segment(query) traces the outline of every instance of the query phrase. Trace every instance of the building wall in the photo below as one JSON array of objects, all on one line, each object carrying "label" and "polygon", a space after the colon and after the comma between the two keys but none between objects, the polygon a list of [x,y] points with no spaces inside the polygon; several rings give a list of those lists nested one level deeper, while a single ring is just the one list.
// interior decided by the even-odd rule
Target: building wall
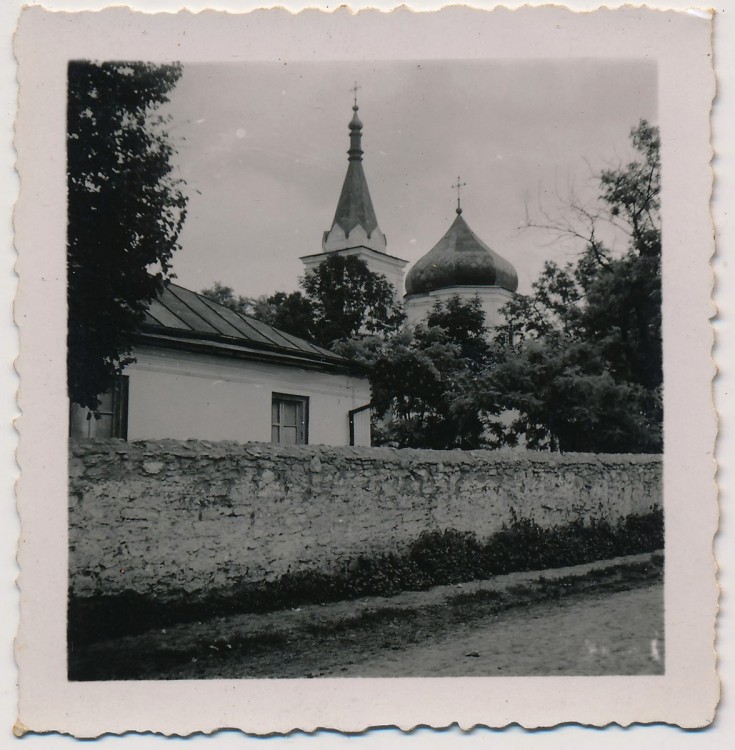
[{"label": "building wall", "polygon": [[133,443],[110,440],[71,442],[69,518],[70,580],[73,594],[80,598],[126,592],[155,596],[161,601],[185,593],[193,598],[244,583],[272,579],[288,571],[310,569],[329,572],[355,556],[402,550],[424,531],[451,528],[487,537],[515,517],[532,518],[543,527],[579,519],[615,519],[662,505],[662,460],[657,456],[439,451],[363,448],[162,441]]},{"label": "building wall", "polygon": [[422,321],[431,310],[437,301],[447,302],[445,301],[454,296],[459,296],[465,299],[479,298],[485,313],[485,323],[490,328],[494,328],[503,322],[500,310],[503,306],[514,297],[513,293],[499,287],[473,286],[458,286],[426,293],[406,295],[404,299],[404,306],[407,317],[407,323],[412,326]]},{"label": "building wall", "polygon": [[[273,392],[309,397],[308,439],[310,444],[349,445],[349,411],[370,402],[370,385],[365,378],[247,360],[189,353],[142,346],[135,351],[137,362],[126,369],[125,374],[129,376],[128,440],[163,438],[248,441],[271,441],[271,401]],[[357,434],[364,441],[366,437],[364,430]]]}]

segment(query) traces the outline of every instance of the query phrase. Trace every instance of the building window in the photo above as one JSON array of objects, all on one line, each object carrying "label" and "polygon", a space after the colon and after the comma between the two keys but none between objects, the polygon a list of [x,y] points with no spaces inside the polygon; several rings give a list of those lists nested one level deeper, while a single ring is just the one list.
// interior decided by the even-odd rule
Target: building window
[{"label": "building window", "polygon": [[128,423],[128,399],[129,381],[128,376],[118,376],[111,390],[99,396],[99,405],[96,414],[75,404],[71,404],[70,433],[72,437],[120,438],[127,439]]},{"label": "building window", "polygon": [[274,393],[272,397],[272,442],[276,444],[291,445],[308,443],[308,398],[284,394]]}]

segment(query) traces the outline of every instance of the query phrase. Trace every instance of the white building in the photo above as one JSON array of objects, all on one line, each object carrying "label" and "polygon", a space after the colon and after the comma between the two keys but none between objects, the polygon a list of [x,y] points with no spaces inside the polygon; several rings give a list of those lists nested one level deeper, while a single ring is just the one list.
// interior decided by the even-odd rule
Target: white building
[{"label": "white building", "polygon": [[71,437],[119,437],[135,440],[167,438],[274,442],[284,444],[370,445],[370,387],[365,373],[348,361],[327,350],[241,314],[178,285],[170,284],[159,298],[151,303],[134,349],[135,363],[126,367],[114,390],[102,397],[99,420],[76,404],[71,407]]}]

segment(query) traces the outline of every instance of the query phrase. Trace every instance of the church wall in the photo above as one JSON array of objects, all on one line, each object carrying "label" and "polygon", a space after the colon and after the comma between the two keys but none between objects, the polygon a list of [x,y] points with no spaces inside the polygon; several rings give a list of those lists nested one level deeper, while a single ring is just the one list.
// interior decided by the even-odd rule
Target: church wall
[{"label": "church wall", "polygon": [[426,293],[407,295],[404,299],[404,307],[409,325],[414,325],[422,321],[431,310],[437,301],[445,302],[450,298],[457,295],[465,299],[479,298],[485,313],[485,323],[488,328],[494,328],[503,322],[500,311],[503,306],[514,297],[513,293],[499,287],[471,286],[463,286],[437,290]]},{"label": "church wall", "polygon": [[302,368],[146,347],[135,351],[137,362],[126,369],[129,381],[128,440],[163,438],[250,441],[271,441],[271,401],[273,392],[309,398],[309,444],[349,445],[348,411],[370,402],[370,384],[363,378]]},{"label": "church wall", "polygon": [[282,574],[307,569],[330,572],[358,556],[401,551],[424,531],[451,529],[471,531],[483,539],[517,518],[533,519],[544,528],[578,519],[616,519],[662,506],[662,458],[657,456],[442,451],[197,442],[89,440],[71,443],[69,497],[70,587],[76,599],[134,593],[164,601],[186,596],[189,602],[216,592],[225,594],[238,584],[274,579]]}]

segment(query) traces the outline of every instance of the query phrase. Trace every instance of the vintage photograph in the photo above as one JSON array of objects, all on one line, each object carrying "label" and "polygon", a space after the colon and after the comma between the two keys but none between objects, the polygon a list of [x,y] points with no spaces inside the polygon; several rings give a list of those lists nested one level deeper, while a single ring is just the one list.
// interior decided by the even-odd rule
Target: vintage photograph
[{"label": "vintage photograph", "polygon": [[429,726],[674,723],[694,727],[710,723],[719,696],[713,644],[717,593],[712,541],[717,525],[712,396],[712,240],[709,111],[714,94],[708,17],[633,9],[583,14],[552,8],[492,13],[456,8],[437,13],[167,14],[25,12],[17,40],[21,101],[16,129],[21,195],[16,208],[19,290],[15,311],[21,333],[19,482],[21,626],[16,648],[21,694],[18,731],[62,731],[81,737],[132,730],[182,735],[231,727],[254,733]]},{"label": "vintage photograph", "polygon": [[194,64],[73,60],[68,64],[68,372],[70,454],[68,667],[70,680],[660,674],[665,671],[661,290],[660,150],[656,64],[641,61],[535,61]]}]

